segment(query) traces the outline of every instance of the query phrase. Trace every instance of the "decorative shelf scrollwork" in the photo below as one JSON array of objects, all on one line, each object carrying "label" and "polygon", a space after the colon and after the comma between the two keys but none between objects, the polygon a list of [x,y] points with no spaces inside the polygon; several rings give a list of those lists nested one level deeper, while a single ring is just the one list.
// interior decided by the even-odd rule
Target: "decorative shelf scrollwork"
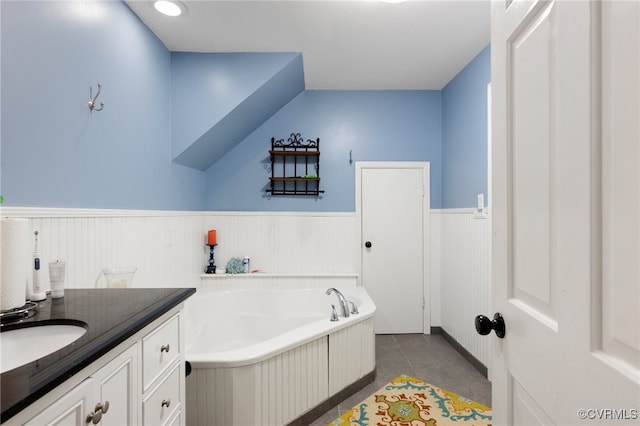
[{"label": "decorative shelf scrollwork", "polygon": [[275,147],[286,149],[289,148],[298,148],[302,147],[315,148],[319,148],[319,138],[315,140],[310,139],[304,140],[301,135],[301,133],[291,133],[290,137],[288,138],[286,144],[284,139],[275,140],[275,138],[272,138],[272,149]]},{"label": "decorative shelf scrollwork", "polygon": [[269,187],[266,191],[273,195],[318,196],[325,191],[320,189],[320,181],[319,168],[320,152],[319,147],[320,139],[303,139],[300,133],[292,133],[287,140],[272,138],[269,152],[271,161],[271,176],[269,180]]}]

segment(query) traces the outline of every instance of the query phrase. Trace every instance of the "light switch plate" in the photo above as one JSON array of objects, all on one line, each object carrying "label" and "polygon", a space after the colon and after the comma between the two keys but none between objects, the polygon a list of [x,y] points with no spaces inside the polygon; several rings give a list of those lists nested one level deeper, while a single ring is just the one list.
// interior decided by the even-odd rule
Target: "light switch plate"
[{"label": "light switch plate", "polygon": [[487,217],[486,213],[484,209],[484,194],[478,194],[477,197],[477,206],[474,213],[474,219],[486,219]]}]

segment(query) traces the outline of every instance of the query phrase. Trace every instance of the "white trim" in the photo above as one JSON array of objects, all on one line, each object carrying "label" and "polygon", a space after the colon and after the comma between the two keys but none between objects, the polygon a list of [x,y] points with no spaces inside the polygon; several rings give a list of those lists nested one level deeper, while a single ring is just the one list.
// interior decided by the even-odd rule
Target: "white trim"
[{"label": "white trim", "polygon": [[[282,211],[182,211],[160,210],[135,210],[101,209],[61,208],[39,207],[0,207],[0,217],[74,217],[78,218],[87,217],[165,217],[188,216],[293,216],[316,217],[357,217],[358,211],[358,200],[356,200],[356,212],[326,212]],[[430,214],[473,214],[477,211],[472,207],[458,208],[430,209]],[[489,213],[489,209],[485,208],[485,213]]]},{"label": "white trim", "polygon": [[100,209],[62,208],[36,207],[2,207],[0,210],[0,217],[26,217],[30,218],[43,217],[62,217],[85,218],[114,217],[165,217],[212,216],[276,216],[331,217],[353,217],[356,212],[308,212],[286,211],[179,211],[157,210],[134,210]]},{"label": "white trim", "polygon": [[[492,140],[492,85],[490,81],[487,86],[487,192],[488,196],[487,207],[484,208],[487,215],[492,211],[493,202],[492,177],[492,149],[493,145]],[[492,256],[490,256],[488,260],[488,270],[489,280],[485,290],[489,293],[488,301],[492,301]],[[493,217],[491,217],[488,223],[489,228],[488,233],[489,237],[487,243],[489,252],[492,252],[492,247]],[[486,364],[488,372],[488,377],[492,377],[493,373],[493,357],[488,355],[487,353]]]},{"label": "white trim", "polygon": [[[431,214],[474,214],[478,211],[474,208],[450,208],[446,209],[431,209]],[[489,212],[488,208],[485,208],[484,213],[489,213]]]},{"label": "white trim", "polygon": [[28,217],[32,218],[41,217],[62,217],[85,218],[114,217],[146,217],[189,216],[201,216],[204,212],[182,211],[148,210],[130,210],[65,208],[31,207],[2,207],[0,210],[0,216],[5,217]]},{"label": "white trim", "polygon": [[218,274],[201,274],[199,278],[204,279],[233,278],[253,278],[276,277],[284,277],[288,278],[293,277],[303,278],[310,277],[319,277],[328,278],[332,277],[343,278],[357,278],[359,274],[350,272],[340,273],[328,273],[324,272],[312,273],[305,272],[301,273],[278,273],[256,272],[258,273]]},{"label": "white trim", "polygon": [[206,216],[278,216],[315,217],[351,217],[355,216],[355,212],[320,212],[298,211],[204,211],[199,213]]},{"label": "white trim", "polygon": [[492,94],[491,83],[488,83],[487,88],[487,195],[488,199],[486,209],[491,209],[493,199],[492,188],[492,162],[491,158],[492,146],[492,116],[491,112],[492,104]]}]

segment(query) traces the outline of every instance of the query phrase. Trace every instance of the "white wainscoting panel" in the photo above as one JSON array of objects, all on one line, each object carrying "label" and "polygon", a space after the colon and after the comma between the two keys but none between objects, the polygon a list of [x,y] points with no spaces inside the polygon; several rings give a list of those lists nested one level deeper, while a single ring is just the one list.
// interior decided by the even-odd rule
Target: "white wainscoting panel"
[{"label": "white wainscoting panel", "polygon": [[242,258],[246,256],[251,259],[251,268],[271,273],[330,272],[355,272],[355,217],[353,213],[335,213],[331,214],[313,213],[235,213],[212,213],[205,216],[205,229],[217,229],[217,240],[220,245],[215,248],[216,265],[224,267],[231,257]]},{"label": "white wainscoting panel", "polygon": [[[432,209],[430,217],[431,226],[430,229],[430,254],[431,258],[430,273],[430,294],[428,300],[430,308],[431,322],[430,327],[441,327],[441,238],[441,214],[436,214],[440,211]],[[431,330],[425,330],[425,333],[429,333]]]},{"label": "white wainscoting panel", "polygon": [[[354,257],[355,237],[355,218],[353,213],[225,212],[186,212],[98,210],[29,208],[3,208],[1,214],[5,216],[30,218],[32,229],[39,231],[40,249],[43,262],[55,259],[64,259],[67,263],[66,288],[92,288],[102,268],[110,266],[136,266],[138,270],[133,280],[133,287],[198,287],[210,254],[204,240],[208,229],[216,229],[219,243],[215,250],[216,264],[223,268],[231,257],[250,256],[252,268],[268,272],[299,273],[341,273],[356,274]],[[49,288],[48,273],[45,273],[45,289]]]},{"label": "white wainscoting panel", "polygon": [[[348,283],[352,283],[352,274],[358,274],[355,213],[257,212],[186,212],[19,208],[3,207],[2,216],[31,218],[32,229],[40,231],[40,246],[43,262],[54,259],[65,259],[67,263],[67,288],[92,288],[101,269],[108,266],[138,266],[133,283],[135,287],[199,287],[208,258],[208,247],[204,245],[207,229],[216,229],[218,242],[215,251],[216,264],[223,268],[231,257],[251,257],[251,268],[274,274],[330,274],[345,275]],[[432,325],[441,327],[484,364],[489,366],[489,338],[482,338],[475,333],[473,321],[476,314],[493,315],[490,311],[490,219],[475,219],[471,209],[431,211],[431,293]],[[48,289],[48,272],[43,286]]]},{"label": "white wainscoting panel", "polygon": [[333,395],[371,372],[375,369],[375,346],[374,321],[370,318],[334,332],[329,335],[329,395]]},{"label": "white wainscoting panel", "polygon": [[[42,260],[61,259],[66,260],[66,288],[89,288],[94,286],[97,279],[105,279],[99,274],[102,268],[110,266],[134,266],[138,268],[133,280],[133,287],[188,287],[197,284],[204,260],[198,243],[202,240],[202,220],[199,216],[188,215],[182,216],[64,217],[32,217],[32,228],[40,232]],[[45,282],[49,275],[45,272]]]},{"label": "white wainscoting panel", "polygon": [[327,337],[323,337],[262,362],[247,366],[230,368],[194,368],[191,375],[186,379],[186,396],[187,424],[206,426],[232,426],[251,425],[262,426],[286,424],[328,398],[328,360]]},{"label": "white wainscoting panel", "polygon": [[474,322],[476,314],[482,314],[492,317],[491,306],[491,286],[490,279],[491,269],[490,219],[475,219],[472,210],[468,209],[438,211],[441,236],[440,249],[441,321],[441,327],[476,358],[490,369],[490,343],[495,336],[479,336],[475,330]]}]

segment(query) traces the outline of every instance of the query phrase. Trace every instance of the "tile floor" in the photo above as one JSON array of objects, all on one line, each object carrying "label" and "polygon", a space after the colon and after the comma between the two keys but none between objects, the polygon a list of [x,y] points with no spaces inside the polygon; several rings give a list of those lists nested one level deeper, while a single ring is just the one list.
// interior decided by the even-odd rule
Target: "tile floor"
[{"label": "tile floor", "polygon": [[486,405],[491,405],[491,383],[468,362],[448,343],[439,335],[401,334],[399,335],[376,335],[376,359],[377,373],[375,381],[329,410],[322,416],[312,423],[311,426],[326,425],[338,417],[345,411],[349,409],[399,375],[406,374],[439,386]]}]

